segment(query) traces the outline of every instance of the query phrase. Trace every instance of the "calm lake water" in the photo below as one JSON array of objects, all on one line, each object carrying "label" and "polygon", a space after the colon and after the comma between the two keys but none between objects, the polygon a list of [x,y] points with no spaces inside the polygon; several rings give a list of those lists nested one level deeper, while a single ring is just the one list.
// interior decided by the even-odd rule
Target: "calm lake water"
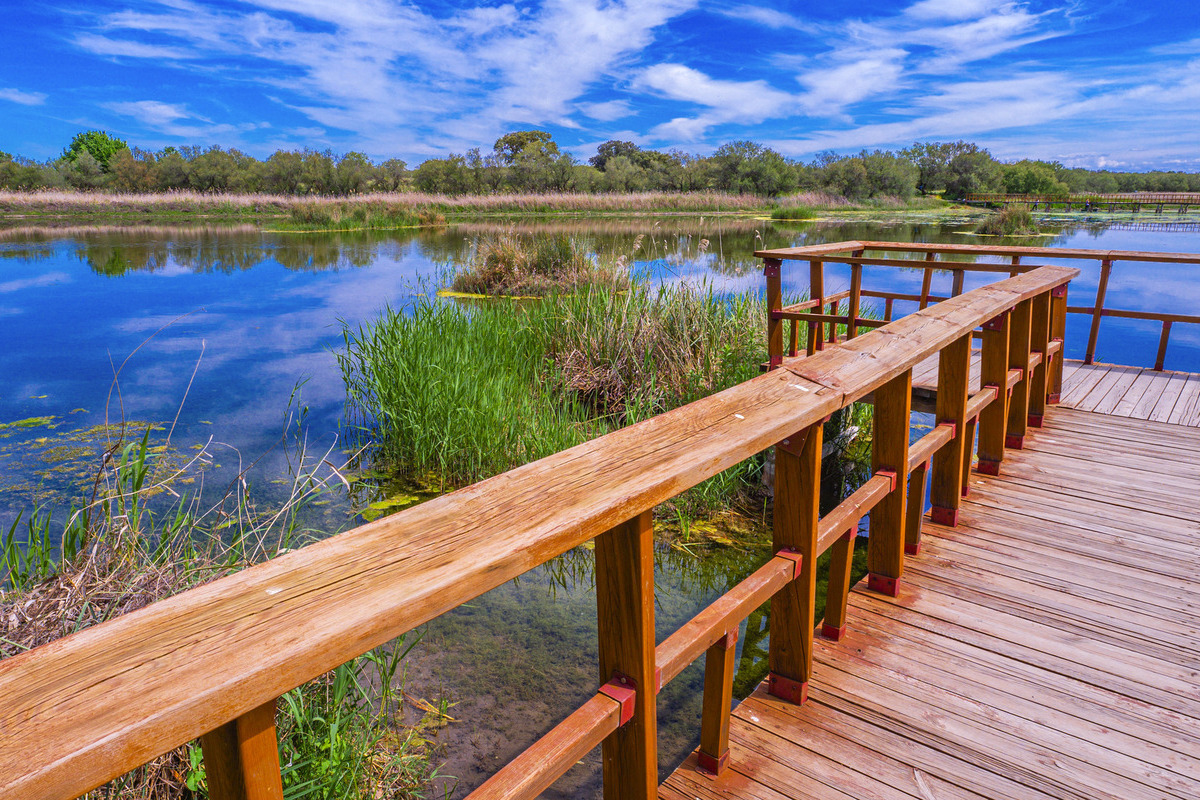
[{"label": "calm lake water", "polygon": [[[57,503],[95,467],[87,461],[86,432],[109,418],[174,424],[172,442],[182,455],[207,442],[215,462],[203,484],[218,490],[253,461],[250,479],[268,497],[288,467],[280,439],[288,406],[305,408],[309,452],[331,451],[342,463],[344,390],[334,357],[344,323],[357,327],[387,305],[400,306],[438,290],[478,236],[507,231],[510,222],[461,224],[443,230],[361,234],[282,234],[241,227],[0,230],[0,424],[47,417],[24,428],[0,428],[0,524],[5,529],[36,497]],[[414,693],[459,702],[442,736],[451,743],[447,774],[458,776],[460,796],[573,709],[594,690],[595,627],[589,558],[583,554],[501,588],[431,626],[408,666]],[[517,229],[569,233],[586,239],[597,252],[623,254],[652,282],[707,281],[721,292],[761,291],[763,280],[752,250],[849,239],[982,243],[964,224],[930,217],[894,222],[821,222],[781,226],[766,221],[671,217],[517,223]],[[658,579],[660,638],[746,574],[766,555],[751,548],[696,559],[673,550],[662,554]],[[1109,285],[1109,307],[1194,314],[1200,306],[1200,278],[1195,267],[1118,263]],[[1110,249],[1200,252],[1200,232],[1077,227],[1022,244]],[[669,770],[694,746],[698,732],[698,669],[692,668],[660,697],[660,717],[677,721],[664,730],[663,767]],[[1157,324],[1109,319],[1102,326],[1097,359],[1124,364],[1152,365],[1160,332]],[[1166,368],[1200,372],[1200,326],[1175,326]],[[867,269],[865,286],[920,292],[920,271]],[[593,754],[557,790],[562,797],[595,794],[597,758]],[[1097,264],[1063,261],[1085,271],[1071,286],[1072,304],[1090,305],[1098,278]],[[330,529],[353,525],[356,499],[341,498],[323,509]],[[1084,317],[1068,319],[1067,356],[1081,358],[1088,330]],[[785,289],[806,289],[806,269],[785,267]],[[831,266],[826,288],[835,291],[848,285],[848,270]],[[949,275],[936,277],[934,291],[949,291]],[[990,280],[968,272],[967,289]],[[751,670],[753,644],[744,661]]]}]

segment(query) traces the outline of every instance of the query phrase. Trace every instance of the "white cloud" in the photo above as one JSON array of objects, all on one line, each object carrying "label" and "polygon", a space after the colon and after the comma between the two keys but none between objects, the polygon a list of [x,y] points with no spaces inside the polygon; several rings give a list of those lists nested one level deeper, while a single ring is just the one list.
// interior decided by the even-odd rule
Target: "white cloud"
[{"label": "white cloud", "polygon": [[170,59],[185,59],[190,56],[187,51],[176,47],[167,47],[126,40],[114,39],[94,34],[79,34],[74,40],[77,46],[96,55],[137,58]]},{"label": "white cloud", "polygon": [[142,101],[112,102],[102,104],[107,108],[121,115],[135,118],[147,126],[155,128],[161,128],[180,119],[191,117],[184,106],[149,100]]},{"label": "white cloud", "polygon": [[999,7],[1011,5],[1007,0],[920,0],[906,10],[905,15],[917,20],[965,20],[979,17]]},{"label": "white cloud", "polygon": [[0,100],[3,100],[23,105],[42,105],[47,98],[46,94],[39,92],[28,92],[13,88],[0,88]]},{"label": "white cloud", "polygon": [[627,100],[614,100],[605,102],[579,103],[577,108],[589,118],[604,122],[613,121],[627,117],[635,113]]},{"label": "white cloud", "polygon": [[791,14],[774,9],[761,6],[742,5],[716,11],[725,16],[759,24],[772,29],[793,29],[804,30],[806,26],[801,19]]}]

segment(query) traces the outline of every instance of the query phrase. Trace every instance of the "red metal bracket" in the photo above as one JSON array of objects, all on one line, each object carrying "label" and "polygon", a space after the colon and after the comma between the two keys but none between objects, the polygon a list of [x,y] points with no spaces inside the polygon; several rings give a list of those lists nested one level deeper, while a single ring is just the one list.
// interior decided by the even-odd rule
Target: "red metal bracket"
[{"label": "red metal bracket", "polygon": [[776,447],[800,458],[809,433],[807,428],[788,437],[777,443]]},{"label": "red metal bracket", "polygon": [[877,469],[874,474],[878,476],[884,476],[890,478],[890,485],[889,492],[895,491],[897,486],[897,474],[894,470],[886,469]]},{"label": "red metal bracket", "polygon": [[999,331],[1003,329],[1003,323],[1011,311],[1005,311],[982,324],[982,329],[986,331]]},{"label": "red metal bracket", "polygon": [[782,355],[776,355],[769,358],[768,366],[768,370],[772,370],[778,368],[782,365]]},{"label": "red metal bracket", "polygon": [[921,548],[921,543],[920,542],[911,545],[906,543],[904,547],[904,551],[906,555],[919,555]]},{"label": "red metal bracket", "polygon": [[723,650],[730,650],[735,648],[738,637],[738,629],[735,627],[715,642],[713,645]]},{"label": "red metal bracket", "polygon": [[781,273],[781,267],[782,261],[778,259],[764,259],[763,273],[765,277],[779,277]]},{"label": "red metal bracket", "polygon": [[1044,415],[1030,413],[1027,419],[1028,426],[1042,429],[1044,421]]},{"label": "red metal bracket", "polygon": [[615,700],[620,706],[620,717],[619,726],[626,724],[633,716],[636,703],[636,696],[635,683],[627,676],[615,672],[613,679],[600,687],[599,692]]},{"label": "red metal bracket", "polygon": [[1067,292],[1068,284],[1062,284],[1062,285],[1055,287],[1051,291],[1051,296],[1057,298],[1062,298],[1067,296]]},{"label": "red metal bracket", "polygon": [[1005,447],[1012,449],[1023,449],[1024,435],[1006,435],[1005,440]]},{"label": "red metal bracket", "polygon": [[726,767],[729,759],[729,751],[727,748],[719,757],[715,757],[707,753],[702,750],[698,751],[698,767],[700,772],[710,777],[718,777]]},{"label": "red metal bracket", "polygon": [[844,636],[847,629],[846,625],[839,627],[835,627],[823,622],[821,629],[821,635],[825,638],[835,642],[840,640]]},{"label": "red metal bracket", "polygon": [[801,705],[807,700],[808,681],[802,682],[772,673],[768,677],[768,694],[794,704]]},{"label": "red metal bracket", "polygon": [[999,475],[1000,461],[996,461],[980,459],[977,465],[977,471],[982,474],[995,476]]},{"label": "red metal bracket", "polygon": [[938,423],[937,427],[949,427],[951,430],[951,438],[953,439],[957,437],[958,433],[958,423],[955,421],[945,421]]},{"label": "red metal bracket", "polygon": [[873,573],[869,573],[868,580],[868,589],[891,597],[897,597],[899,588],[898,579]]},{"label": "red metal bracket", "polygon": [[801,553],[790,548],[783,548],[774,555],[789,560],[793,562],[793,572],[791,580],[797,579],[800,574],[803,561],[803,557]]},{"label": "red metal bracket", "polygon": [[1054,405],[1061,403],[1061,393],[1049,393],[1047,397],[1047,403]]},{"label": "red metal bracket", "polygon": [[[959,509],[945,508],[937,506],[932,506],[931,511],[931,520],[933,523],[950,527],[956,527],[958,523]],[[964,485],[964,494],[967,489]]]}]

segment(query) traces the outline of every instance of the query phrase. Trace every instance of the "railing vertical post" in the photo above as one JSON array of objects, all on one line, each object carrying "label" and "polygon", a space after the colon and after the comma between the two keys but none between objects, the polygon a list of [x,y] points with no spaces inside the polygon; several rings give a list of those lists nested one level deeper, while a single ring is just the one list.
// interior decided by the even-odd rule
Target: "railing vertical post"
[{"label": "railing vertical post", "polygon": [[850,586],[854,548],[856,540],[856,530],[852,528],[846,531],[836,542],[831,545],[824,621],[822,625],[822,636],[837,642],[844,635],[846,628],[848,597]]},{"label": "railing vertical post", "polygon": [[848,309],[847,340],[857,337],[858,319],[860,314],[861,306],[862,264],[856,264],[851,267],[851,279]]},{"label": "railing vertical post", "polygon": [[1154,369],[1161,372],[1164,368],[1165,358],[1169,337],[1173,321],[1167,320],[1162,323],[1161,336]]},{"label": "railing vertical post", "polygon": [[[919,310],[925,309],[928,305],[931,288],[933,272],[933,267],[928,265],[924,267],[922,280],[921,295],[919,303]],[[925,262],[934,262],[936,259],[936,254],[933,250],[925,253]]]},{"label": "railing vertical post", "polygon": [[964,289],[965,275],[965,270],[961,269],[953,269],[952,292],[952,296],[956,297],[962,294]]},{"label": "railing vertical post", "polygon": [[818,530],[823,423],[817,423],[776,445],[773,545],[775,551],[790,550],[800,554],[800,575],[771,598],[768,691],[773,695],[797,704],[805,702],[812,665],[812,641],[815,627],[816,551]]},{"label": "railing vertical post", "polygon": [[1065,331],[1067,307],[1068,284],[1064,284],[1051,290],[1050,339],[1059,343],[1059,350],[1054,356],[1048,377],[1048,403],[1055,404],[1060,402],[1062,391],[1062,377],[1066,354],[1065,345]]},{"label": "railing vertical post", "polygon": [[1019,381],[1014,385],[1008,404],[1009,410],[1006,429],[1005,446],[1017,449],[1022,449],[1028,423],[1030,382],[1029,360],[1031,348],[1032,314],[1032,300],[1026,300],[1017,304],[1011,313],[1008,369],[1019,369],[1021,374]]},{"label": "railing vertical post", "polygon": [[983,389],[992,388],[996,394],[996,398],[982,410],[979,415],[978,470],[984,474],[997,475],[1003,457],[1005,441],[1005,430],[1008,414],[1007,372],[1009,361],[1010,313],[1006,311],[983,325],[983,340],[981,358],[981,385]]},{"label": "railing vertical post", "polygon": [[657,795],[656,706],[657,682],[655,671],[654,574],[652,512],[648,511],[595,538],[595,562],[600,678],[602,684],[611,680],[631,686],[636,693],[634,715],[628,722],[606,738],[602,746],[604,800],[649,800]]},{"label": "railing vertical post", "polygon": [[922,524],[929,467],[929,461],[924,461],[911,471],[908,478],[908,493],[906,501],[906,514],[904,540],[904,551],[906,555],[914,555],[919,554],[921,546],[921,528]]},{"label": "railing vertical post", "polygon": [[201,742],[210,800],[283,800],[283,791],[275,724],[276,701],[272,700],[201,737]]},{"label": "railing vertical post", "polygon": [[878,388],[874,394],[874,431],[872,453],[872,469],[874,473],[891,473],[894,477],[891,490],[870,512],[870,530],[868,542],[868,588],[892,596],[897,596],[899,580],[902,576],[904,559],[904,530],[906,517],[912,376],[911,368]]},{"label": "railing vertical post", "polygon": [[1093,313],[1084,363],[1093,364],[1097,344],[1099,327],[1101,321],[1107,287],[1112,268],[1112,259],[1104,259],[1102,262],[1101,271]]},{"label": "railing vertical post", "polygon": [[719,776],[728,763],[730,718],[733,701],[733,684],[737,630],[736,626],[706,651],[701,736],[698,757],[700,769]]},{"label": "railing vertical post", "polygon": [[784,322],[778,315],[782,310],[781,259],[766,258],[764,262],[763,272],[766,279],[766,299],[768,315],[767,328],[768,338],[769,367],[773,369],[781,365],[783,356],[783,326]]},{"label": "railing vertical post", "polygon": [[1041,361],[1034,367],[1030,380],[1028,423],[1031,427],[1042,427],[1048,392],[1048,377],[1051,367],[1048,349],[1050,338],[1050,292],[1045,292],[1032,299],[1032,322],[1030,348],[1032,354],[1041,354]]},{"label": "railing vertical post", "polygon": [[[810,264],[810,300],[816,300],[815,311],[819,315],[825,313],[824,270],[823,261],[812,260]],[[823,349],[825,338],[825,322],[810,322],[808,328],[808,338],[807,351],[810,356],[815,352]]]},{"label": "railing vertical post", "polygon": [[969,467],[973,439],[974,425],[966,420],[966,409],[969,391],[971,348],[971,336],[969,332],[940,351],[936,412],[936,423],[955,425],[955,437],[933,455],[930,495],[932,521],[938,524],[956,526],[965,479],[963,466],[964,458]]}]

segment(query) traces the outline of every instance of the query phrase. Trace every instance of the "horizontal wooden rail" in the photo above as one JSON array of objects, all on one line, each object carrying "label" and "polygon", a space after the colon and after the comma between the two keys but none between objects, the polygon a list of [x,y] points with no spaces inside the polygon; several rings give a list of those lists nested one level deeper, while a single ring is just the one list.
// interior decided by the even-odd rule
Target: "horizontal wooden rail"
[{"label": "horizontal wooden rail", "polygon": [[910,446],[908,468],[910,472],[931,459],[935,453],[954,438],[956,432],[954,426],[942,424],[935,427]]},{"label": "horizontal wooden rail", "polygon": [[[862,240],[853,240],[839,243],[819,245],[819,251],[807,246],[755,251],[755,257],[791,260],[808,260],[817,255],[824,256],[821,260],[828,261],[827,254],[860,251],[907,252],[923,255],[927,253],[1006,257],[1035,257],[1061,259],[1127,261],[1200,264],[1200,254],[1148,251],[1135,251],[1017,246],[950,244],[942,243],[904,243]],[[934,267],[939,269],[942,262],[935,262]],[[958,267],[958,262],[946,262]]]},{"label": "horizontal wooden rail", "polygon": [[[229,576],[0,663],[0,797],[58,800],[79,796],[171,749],[266,708],[280,695],[593,538],[603,538],[607,562],[641,571],[605,578],[609,605],[635,599],[646,614],[648,514],[655,506],[757,453],[808,431],[802,465],[783,457],[781,464],[803,477],[819,464],[821,422],[833,412],[875,392],[898,402],[909,395],[912,368],[984,323],[1063,286],[1079,273],[1074,268],[1043,267],[940,303],[806,358],[782,358],[780,368],[717,394]],[[653,753],[653,736],[636,720],[609,735],[640,751],[644,769]],[[577,732],[543,751],[559,765],[594,738]],[[907,465],[907,415],[898,404],[889,438],[906,443],[899,466]],[[609,627],[638,626],[644,637],[647,619],[613,607]],[[610,727],[611,711],[599,699],[583,715],[598,730]],[[670,660],[671,668],[714,631],[701,625]],[[739,613],[779,579],[760,575],[762,586],[731,602]],[[637,706],[650,712],[655,687],[642,680]],[[805,576],[792,582],[811,595],[813,559],[807,559]],[[896,493],[907,482],[902,474],[885,499],[894,518]],[[847,549],[837,550],[839,569],[847,564]],[[640,658],[636,648],[613,658]],[[801,491],[801,510],[812,504]]]},{"label": "horizontal wooden rail", "polygon": [[894,477],[875,474],[820,521],[816,553],[822,554],[847,531],[857,527],[858,521],[868,514],[893,488]]}]

